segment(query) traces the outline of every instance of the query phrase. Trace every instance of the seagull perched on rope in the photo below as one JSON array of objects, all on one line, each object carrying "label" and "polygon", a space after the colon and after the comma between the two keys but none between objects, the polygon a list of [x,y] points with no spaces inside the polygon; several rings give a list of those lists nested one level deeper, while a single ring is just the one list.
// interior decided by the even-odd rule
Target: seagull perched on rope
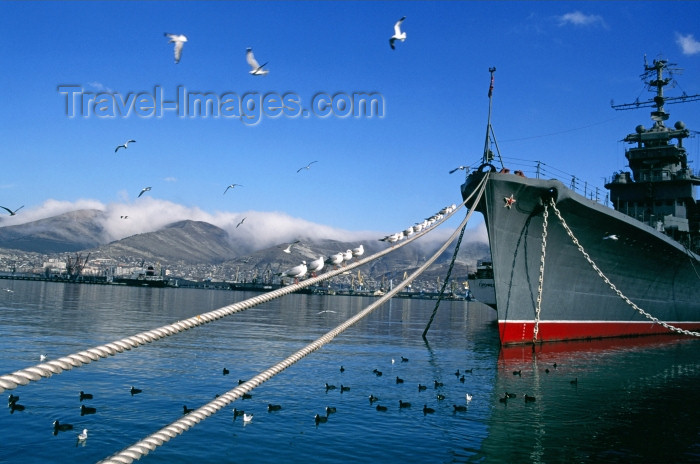
[{"label": "seagull perched on rope", "polygon": [[298,279],[303,276],[307,273],[307,269],[306,261],[302,261],[301,264],[278,274],[279,276],[284,277],[291,277],[295,279],[295,283],[298,283]]},{"label": "seagull perched on rope", "polygon": [[117,149],[124,148],[124,149],[128,148],[128,144],[130,143],[134,143],[137,141],[133,140],[128,140],[128,141],[121,145],[118,145],[115,149],[115,153],[119,150]]},{"label": "seagull perched on rope", "polygon": [[312,277],[316,277],[317,273],[318,272],[322,270],[324,266],[324,256],[320,256],[320,257],[308,263],[308,267],[307,265],[308,271]]},{"label": "seagull perched on rope", "polygon": [[451,174],[459,170],[463,170],[468,169],[470,168],[467,166],[460,166],[456,168],[449,171],[449,174]]},{"label": "seagull perched on rope", "polygon": [[139,194],[138,197],[141,197],[143,193],[144,193],[151,190],[151,187],[146,187],[142,189]]},{"label": "seagull perched on rope", "polygon": [[174,43],[174,54],[175,64],[179,63],[181,56],[184,43],[188,40],[186,36],[181,34],[174,34],[164,33],[164,37],[165,36],[169,38],[169,43]]},{"label": "seagull perched on rope", "polygon": [[0,208],[1,208],[9,212],[10,215],[12,216],[16,215],[17,211],[18,211],[25,206],[21,206],[15,210],[14,211],[6,207],[2,206],[0,206]]},{"label": "seagull perched on rope", "polygon": [[352,250],[352,256],[356,258],[364,254],[364,249],[362,244]]},{"label": "seagull perched on rope", "polygon": [[229,190],[227,189],[232,189],[236,187],[237,186],[243,186],[240,184],[234,184],[236,183],[232,184],[228,186],[227,187],[224,192],[224,194]]},{"label": "seagull perched on rope", "polygon": [[246,59],[248,64],[251,68],[250,75],[266,75],[270,71],[261,69],[267,64],[267,62],[261,65],[258,62],[255,58],[253,53],[252,48],[247,48],[246,55]]},{"label": "seagull perched on rope", "polygon": [[401,31],[401,26],[402,22],[407,18],[404,16],[395,23],[394,28],[394,34],[389,40],[390,46],[393,51],[395,48],[395,44],[394,44],[396,40],[400,40],[401,42],[405,41],[406,37],[406,33]]},{"label": "seagull perched on rope", "polygon": [[307,165],[298,169],[297,172],[298,173],[303,170],[306,169],[308,170],[312,164],[316,163],[318,161],[312,161]]},{"label": "seagull perched on rope", "polygon": [[325,262],[332,265],[336,267],[341,263],[342,263],[344,258],[344,254],[341,252],[335,254],[328,257]]}]

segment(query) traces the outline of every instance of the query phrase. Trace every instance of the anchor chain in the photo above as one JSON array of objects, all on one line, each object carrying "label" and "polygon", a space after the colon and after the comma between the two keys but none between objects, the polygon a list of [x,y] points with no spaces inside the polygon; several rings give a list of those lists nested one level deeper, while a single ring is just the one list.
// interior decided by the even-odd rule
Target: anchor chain
[{"label": "anchor chain", "polygon": [[643,316],[655,323],[658,324],[671,331],[682,334],[696,337],[700,337],[700,333],[691,331],[674,326],[658,319],[639,307],[621,292],[604,274],[590,257],[568,226],[552,199],[550,202],[553,210],[557,216],[565,230],[575,245],[587,261],[609,287],[624,301]]},{"label": "anchor chain", "polygon": [[544,205],[543,220],[543,225],[541,254],[538,284],[537,306],[536,307],[535,324],[533,330],[533,344],[537,342],[541,310],[542,296],[546,254],[548,218],[548,209],[546,204]]}]

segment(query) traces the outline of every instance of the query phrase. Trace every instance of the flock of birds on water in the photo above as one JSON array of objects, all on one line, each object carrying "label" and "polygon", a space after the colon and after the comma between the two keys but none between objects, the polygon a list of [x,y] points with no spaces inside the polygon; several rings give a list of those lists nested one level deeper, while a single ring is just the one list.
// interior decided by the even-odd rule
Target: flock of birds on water
[{"label": "flock of birds on water", "polygon": [[[281,278],[288,277],[294,279],[296,283],[308,274],[312,277],[316,277],[319,272],[327,265],[337,268],[345,263],[356,260],[364,254],[364,245],[360,244],[358,247],[326,256],[322,255],[315,259],[308,262],[304,260],[298,265],[277,274]],[[456,210],[456,205],[452,204],[443,208],[435,214],[412,226],[400,232],[383,237],[379,241],[394,243],[409,237],[430,227],[443,219],[446,215],[451,213]],[[297,240],[283,249],[283,252],[290,254],[293,246],[300,242]]]}]

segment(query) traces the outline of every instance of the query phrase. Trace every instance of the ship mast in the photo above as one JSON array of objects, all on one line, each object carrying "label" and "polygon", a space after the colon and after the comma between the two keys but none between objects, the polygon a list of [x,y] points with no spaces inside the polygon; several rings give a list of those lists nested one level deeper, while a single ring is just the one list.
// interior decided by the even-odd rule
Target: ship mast
[{"label": "ship mast", "polygon": [[491,123],[492,103],[492,99],[494,84],[494,73],[497,69],[494,67],[489,67],[490,77],[490,84],[488,93],[489,103],[488,115],[486,133],[484,149],[482,160],[482,164],[487,164],[491,162],[494,158],[493,152],[490,149],[490,143],[492,130]]}]

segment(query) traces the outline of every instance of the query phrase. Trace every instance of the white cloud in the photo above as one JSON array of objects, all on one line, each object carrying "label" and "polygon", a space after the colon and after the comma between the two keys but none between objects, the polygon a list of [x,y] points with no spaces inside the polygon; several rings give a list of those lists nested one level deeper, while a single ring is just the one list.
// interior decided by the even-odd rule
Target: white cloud
[{"label": "white cloud", "polygon": [[581,26],[598,25],[605,26],[605,23],[602,17],[598,15],[587,15],[579,11],[574,11],[563,15],[558,17],[560,27],[568,24],[572,24],[576,26]]},{"label": "white cloud", "polygon": [[676,32],[676,43],[681,47],[683,55],[692,55],[700,53],[700,42],[696,40],[692,34],[689,34],[684,36]]}]

